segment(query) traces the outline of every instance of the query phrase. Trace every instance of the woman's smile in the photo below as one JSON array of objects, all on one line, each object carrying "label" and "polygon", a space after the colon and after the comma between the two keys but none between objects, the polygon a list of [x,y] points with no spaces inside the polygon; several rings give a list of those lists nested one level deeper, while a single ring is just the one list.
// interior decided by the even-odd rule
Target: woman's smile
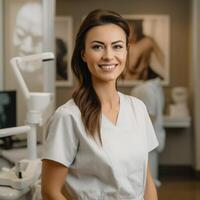
[{"label": "woman's smile", "polygon": [[115,70],[115,68],[116,68],[118,64],[115,64],[112,63],[108,64],[100,64],[98,65],[103,71],[108,72],[113,72],[111,71]]},{"label": "woman's smile", "polygon": [[111,82],[109,81],[115,82],[120,75],[124,69],[126,62],[127,52],[126,35],[122,28],[116,25],[112,24],[103,25],[97,26],[93,28],[87,33],[85,43],[85,48],[82,55],[84,62],[86,62],[89,70],[92,76],[93,84],[95,84],[95,80],[100,80],[106,82]]}]

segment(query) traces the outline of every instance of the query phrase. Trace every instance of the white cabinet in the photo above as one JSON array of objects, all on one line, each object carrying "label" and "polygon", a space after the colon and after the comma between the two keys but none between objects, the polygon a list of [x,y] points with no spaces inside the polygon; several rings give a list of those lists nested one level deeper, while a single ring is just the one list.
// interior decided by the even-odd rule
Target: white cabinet
[{"label": "white cabinet", "polygon": [[163,121],[164,119],[164,127],[167,128],[189,128],[191,125],[191,117],[189,116],[182,117],[178,117],[164,116]]}]

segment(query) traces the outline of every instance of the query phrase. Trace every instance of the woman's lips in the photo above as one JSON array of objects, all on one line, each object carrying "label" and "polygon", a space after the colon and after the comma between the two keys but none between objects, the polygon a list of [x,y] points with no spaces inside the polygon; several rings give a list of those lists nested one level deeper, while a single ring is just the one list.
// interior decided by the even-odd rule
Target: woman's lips
[{"label": "woman's lips", "polygon": [[104,70],[109,71],[113,71],[111,70],[115,69],[118,64],[99,64],[98,66]]}]

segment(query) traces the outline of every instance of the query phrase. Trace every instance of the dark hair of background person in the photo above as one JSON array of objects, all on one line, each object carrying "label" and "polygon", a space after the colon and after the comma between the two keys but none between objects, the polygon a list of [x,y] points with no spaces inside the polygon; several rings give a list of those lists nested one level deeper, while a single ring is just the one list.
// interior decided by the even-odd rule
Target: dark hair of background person
[{"label": "dark hair of background person", "polygon": [[62,79],[66,80],[68,79],[67,66],[68,68],[67,63],[67,61],[66,63],[65,58],[68,52],[67,50],[67,46],[63,40],[59,38],[56,38],[56,74]]},{"label": "dark hair of background person", "polygon": [[87,66],[87,63],[82,60],[82,54],[85,48],[85,43],[86,35],[89,30],[94,27],[103,25],[108,24],[114,24],[122,28],[126,35],[126,42],[128,48],[130,30],[127,21],[122,17],[118,14],[112,11],[98,9],[91,12],[84,20],[80,27],[78,32],[76,36],[75,45],[73,53],[71,62],[72,70],[78,80],[79,84],[78,88],[74,92],[72,96],[76,104],[79,108],[81,112],[81,116],[85,127],[88,134],[95,138],[96,132],[101,143],[100,127],[101,111],[101,103],[93,87],[90,73]]}]

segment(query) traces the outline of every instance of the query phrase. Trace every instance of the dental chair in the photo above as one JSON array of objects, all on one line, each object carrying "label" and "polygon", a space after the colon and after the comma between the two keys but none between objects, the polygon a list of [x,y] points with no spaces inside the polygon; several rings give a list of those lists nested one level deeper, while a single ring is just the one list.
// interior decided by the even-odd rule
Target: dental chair
[{"label": "dental chair", "polygon": [[26,117],[26,122],[25,126],[21,126],[17,127],[2,129],[0,131],[0,138],[26,133],[27,139],[27,146],[26,159],[18,160],[13,168],[2,168],[0,172],[0,200],[5,200],[30,199],[32,197],[28,196],[32,188],[39,178],[41,173],[41,161],[38,157],[37,152],[37,128],[45,126],[45,125],[52,114],[54,109],[54,97],[52,93],[38,92],[30,92],[24,80],[20,71],[20,66],[26,64],[26,62],[41,63],[49,61],[54,60],[54,56],[53,53],[48,52],[46,53],[36,54],[22,57],[18,57],[12,58],[10,62],[14,72],[15,76],[26,101],[27,112]]}]

